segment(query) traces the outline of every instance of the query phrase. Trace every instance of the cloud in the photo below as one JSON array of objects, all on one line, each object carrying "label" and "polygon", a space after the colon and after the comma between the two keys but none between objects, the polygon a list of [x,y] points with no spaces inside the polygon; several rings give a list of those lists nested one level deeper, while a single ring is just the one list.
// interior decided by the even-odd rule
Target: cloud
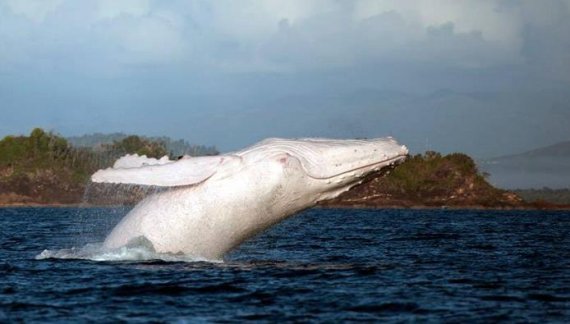
[{"label": "cloud", "polygon": [[150,4],[148,0],[123,0],[119,1],[111,0],[99,0],[97,3],[97,17],[101,19],[112,19],[118,17],[122,15],[127,15],[137,17],[141,17],[150,13]]},{"label": "cloud", "polygon": [[[468,142],[477,137],[502,147],[517,140],[520,147],[537,138],[546,143],[567,133],[568,100],[554,100],[550,93],[566,92],[570,82],[570,0],[429,0],[316,0],[170,1],[148,0],[42,0],[0,0],[0,94],[2,115],[10,118],[0,131],[6,133],[18,125],[36,126],[47,120],[48,126],[72,133],[113,130],[150,131],[184,136],[190,132],[202,136],[201,141],[235,148],[265,136],[359,136],[380,135],[392,130],[405,134],[407,141],[422,146],[426,136],[449,142],[447,148],[471,144],[483,150],[482,144]],[[434,102],[427,115],[422,96],[443,88],[456,93],[503,93],[472,104],[471,96]],[[533,95],[544,90],[549,95]],[[447,136],[454,132],[465,136]]]},{"label": "cloud", "polygon": [[42,23],[47,15],[53,12],[62,4],[64,0],[26,0],[22,1],[18,0],[6,0],[5,4],[12,13],[16,15],[20,15],[36,23]]},{"label": "cloud", "polygon": [[94,25],[97,29],[97,40],[102,47],[105,46],[110,56],[113,56],[120,63],[127,65],[162,63],[173,63],[184,54],[186,54],[188,45],[183,38],[182,32],[167,19],[157,15],[150,15],[145,17],[137,18],[130,16],[120,16],[111,20],[99,22],[98,24]]},{"label": "cloud", "polygon": [[58,66],[58,60],[84,62],[81,68],[97,72],[104,66],[115,73],[123,67],[130,68],[134,65],[170,66],[192,71],[198,69],[225,72],[287,72],[310,69],[318,70],[381,63],[422,64],[441,64],[442,68],[453,67],[476,68],[518,64],[542,64],[553,60],[557,63],[547,69],[554,74],[565,63],[568,38],[569,5],[567,0],[555,0],[539,5],[534,1],[462,1],[444,0],[426,1],[366,0],[343,2],[323,0],[315,1],[222,1],[202,2],[135,0],[120,1],[104,0],[78,3],[70,0],[11,0],[4,2],[0,20],[0,45],[3,49],[4,68],[15,63],[26,65]]},{"label": "cloud", "polygon": [[455,23],[450,21],[441,24],[419,25],[417,21],[409,21],[401,14],[395,11],[387,11],[359,20],[353,20],[343,16],[326,19],[322,17],[311,18],[294,25],[283,19],[279,32],[264,45],[264,56],[278,64],[289,65],[296,68],[332,68],[368,64],[418,63],[423,64],[437,64],[445,68],[450,66],[465,67],[485,67],[499,64],[520,62],[520,55],[518,49],[506,48],[503,43],[486,40],[480,30],[459,31]]},{"label": "cloud", "polygon": [[552,78],[558,81],[570,81],[570,1],[552,1],[539,5],[534,2],[527,7],[523,13],[529,21],[522,30],[525,41],[522,47],[521,52],[531,69],[535,71],[535,75]]}]

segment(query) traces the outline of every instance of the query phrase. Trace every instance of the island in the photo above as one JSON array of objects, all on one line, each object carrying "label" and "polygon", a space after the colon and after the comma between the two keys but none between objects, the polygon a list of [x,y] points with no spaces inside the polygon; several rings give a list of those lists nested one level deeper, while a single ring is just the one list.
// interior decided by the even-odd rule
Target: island
[{"label": "island", "polygon": [[[151,192],[147,188],[135,187],[123,188],[119,185],[114,188],[108,186],[90,183],[89,176],[96,170],[110,166],[121,155],[134,153],[158,158],[165,155],[175,158],[181,154],[198,155],[218,154],[215,147],[193,146],[163,137],[155,139],[133,135],[115,136],[108,143],[93,143],[89,146],[72,145],[69,140],[57,134],[36,127],[28,136],[7,136],[0,141],[0,206],[56,206],[127,205],[132,204]],[[481,208],[506,209],[569,208],[569,205],[549,203],[541,200],[527,202],[516,193],[493,187],[487,180],[487,175],[479,171],[473,159],[462,153],[443,155],[437,152],[429,151],[422,154],[412,155],[403,163],[391,169],[371,175],[349,191],[334,199],[320,203],[320,207],[367,208]],[[168,143],[176,143],[175,149]],[[85,138],[80,139],[84,142],[90,142]],[[109,194],[117,191],[121,194]]]}]

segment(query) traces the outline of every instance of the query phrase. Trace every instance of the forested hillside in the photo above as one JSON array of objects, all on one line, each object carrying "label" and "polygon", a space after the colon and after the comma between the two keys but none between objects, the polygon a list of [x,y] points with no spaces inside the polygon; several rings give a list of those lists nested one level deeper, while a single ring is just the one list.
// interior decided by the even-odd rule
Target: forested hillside
[{"label": "forested hillside", "polygon": [[96,170],[110,166],[120,156],[135,153],[159,158],[169,153],[162,142],[150,141],[137,136],[128,136],[108,144],[103,144],[96,150],[89,148],[72,146],[66,139],[56,134],[37,128],[28,136],[8,136],[0,141],[0,204],[57,204],[80,203],[90,176]]},{"label": "forested hillside", "polygon": [[[219,153],[215,146],[209,146],[193,144],[181,139],[175,140],[165,136],[157,137],[136,136],[141,139],[150,142],[161,143],[167,151],[169,155],[174,156],[188,155],[193,156],[216,155]],[[71,145],[78,148],[89,148],[97,151],[103,149],[107,146],[116,142],[119,142],[133,135],[129,135],[122,133],[113,133],[109,134],[96,133],[86,135],[70,137],[66,138]]]},{"label": "forested hillside", "polygon": [[455,153],[444,156],[437,152],[428,151],[424,154],[418,154],[410,157],[400,165],[389,171],[385,177],[375,177],[345,193],[336,199],[324,204],[338,206],[389,207],[393,206],[404,207],[466,207],[505,208],[520,207],[525,205],[524,201],[514,193],[496,188],[489,184],[486,179],[486,175],[480,172],[472,158],[462,153]]},{"label": "forested hillside", "polygon": [[[89,188],[90,203],[99,204],[109,204],[134,203],[146,193],[148,188],[134,188],[129,186],[130,191],[116,190],[121,188],[102,184],[88,185],[90,175],[97,170],[111,166],[116,159],[126,154],[136,154],[159,158],[170,153],[163,141],[154,141],[141,137],[132,135],[95,147],[74,147],[65,138],[38,128],[33,130],[29,136],[8,136],[0,141],[0,205],[66,204],[78,204],[85,201],[86,188]],[[436,152],[427,152],[410,157],[400,165],[386,174],[376,174],[369,176],[366,182],[358,186],[336,199],[322,204],[326,206],[409,207],[413,206],[436,207],[447,206],[460,207],[517,208],[528,206],[520,197],[513,193],[498,189],[490,185],[469,156],[459,153],[443,156]],[[107,196],[99,194],[107,192]]]}]

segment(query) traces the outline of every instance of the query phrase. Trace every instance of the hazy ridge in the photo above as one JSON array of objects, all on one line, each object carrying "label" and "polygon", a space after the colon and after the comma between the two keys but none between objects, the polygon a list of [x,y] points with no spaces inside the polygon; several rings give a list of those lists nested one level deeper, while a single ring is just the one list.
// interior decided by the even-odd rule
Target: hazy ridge
[{"label": "hazy ridge", "polygon": [[494,158],[483,160],[479,162],[481,169],[490,174],[490,181],[494,184],[500,187],[514,189],[539,189],[545,187],[556,189],[570,188],[570,141],[566,141],[538,148],[520,153],[501,156]]}]

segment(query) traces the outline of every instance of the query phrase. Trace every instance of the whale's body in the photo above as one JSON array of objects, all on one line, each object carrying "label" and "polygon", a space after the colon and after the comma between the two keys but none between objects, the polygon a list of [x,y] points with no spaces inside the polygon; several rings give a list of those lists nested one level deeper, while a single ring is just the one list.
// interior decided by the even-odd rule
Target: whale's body
[{"label": "whale's body", "polygon": [[92,177],[93,182],[124,183],[170,187],[170,189],[147,197],[135,206],[110,233],[103,244],[108,248],[117,248],[139,239],[148,240],[157,252],[180,253],[210,259],[220,259],[226,253],[247,239],[301,210],[312,206],[320,201],[333,198],[360,182],[367,174],[402,161],[408,152],[405,146],[401,146],[391,138],[369,140],[285,139],[268,139],[243,150],[219,156],[189,158],[173,161],[164,158],[159,160],[136,156],[127,156],[118,160],[112,168],[96,172]]}]

